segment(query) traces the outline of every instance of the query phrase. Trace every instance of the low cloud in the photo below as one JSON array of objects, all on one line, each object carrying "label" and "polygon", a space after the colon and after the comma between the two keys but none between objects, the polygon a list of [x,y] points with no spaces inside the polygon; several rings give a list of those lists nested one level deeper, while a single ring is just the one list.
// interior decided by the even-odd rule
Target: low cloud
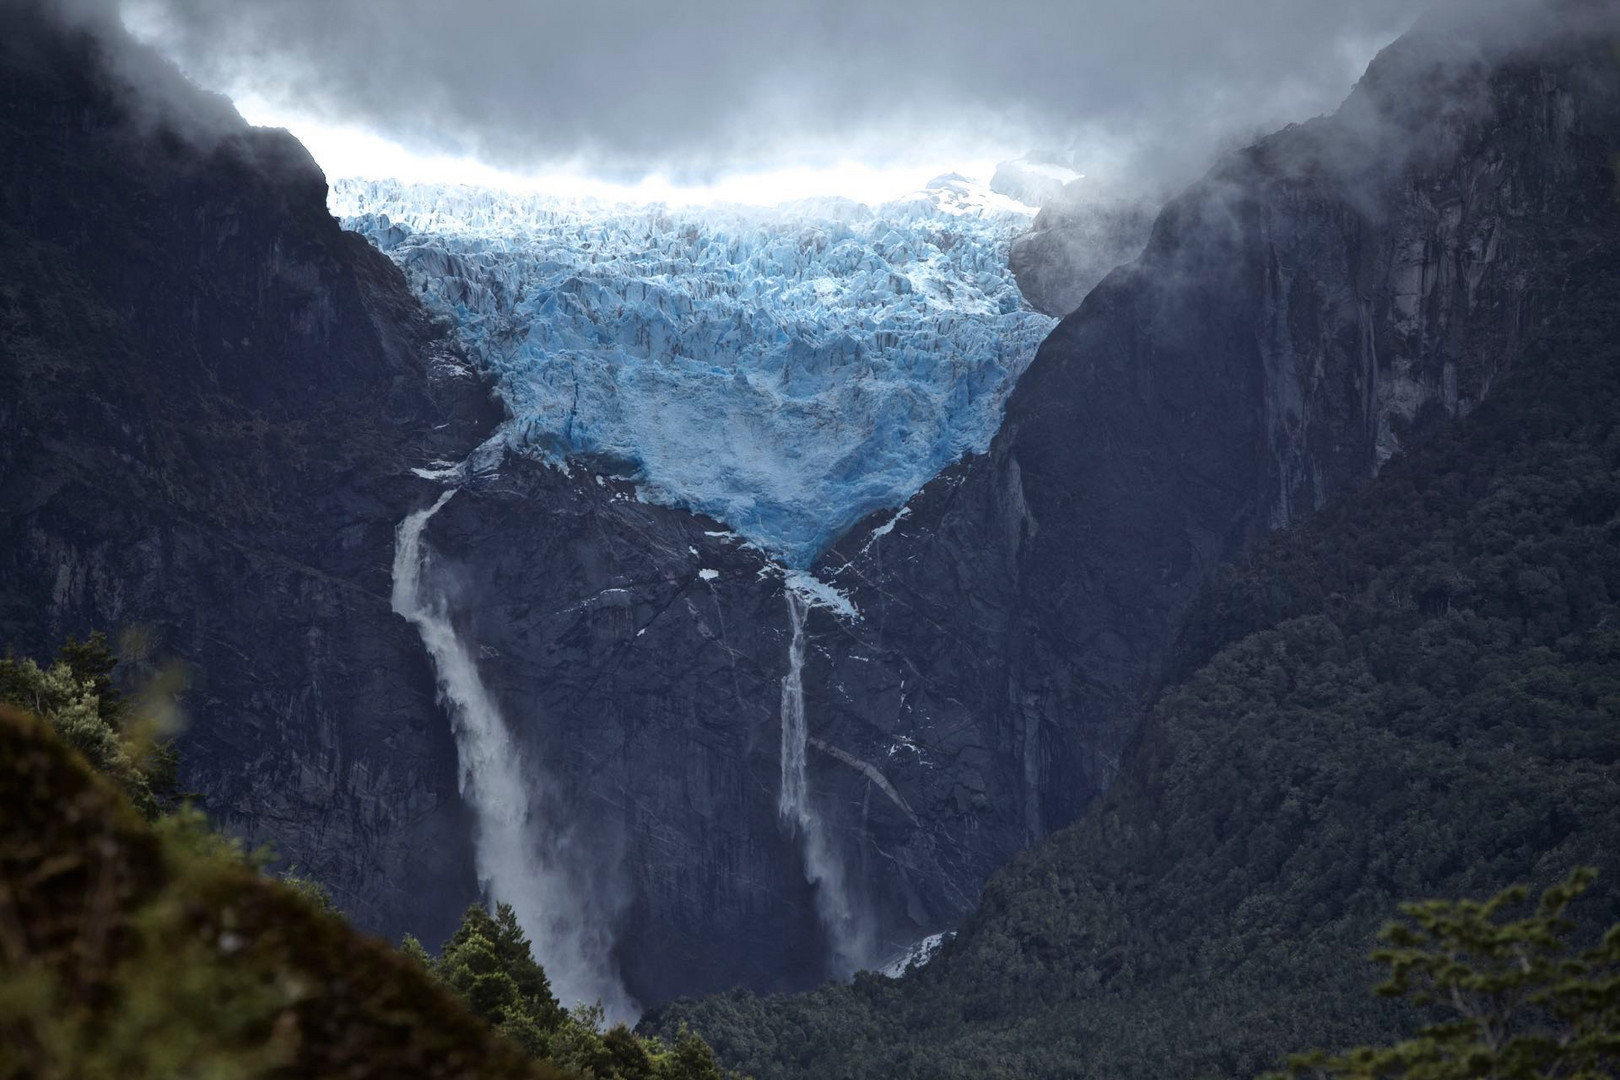
[{"label": "low cloud", "polygon": [[[44,40],[62,41],[62,32],[87,34],[98,43],[103,75],[121,96],[131,120],[143,126],[161,126],[192,141],[207,142],[240,130],[246,125],[226,95],[203,92],[180,70],[175,61],[132,40],[121,22],[117,0],[0,0],[0,44],[21,51],[25,59],[40,60]],[[46,51],[54,56],[54,45]]]},{"label": "low cloud", "polygon": [[[266,104],[283,115],[367,130],[421,154],[451,155],[516,172],[572,171],[629,184],[655,173],[681,184],[700,184],[741,172],[858,162],[871,167],[992,160],[1039,148],[1096,178],[1159,194],[1192,178],[1218,153],[1287,123],[1335,109],[1376,52],[1420,19],[1444,34],[1460,20],[1503,41],[1532,36],[1577,22],[1615,22],[1615,0],[1156,0],[1000,0],[934,0],[926,5],[898,0],[687,0],[597,0],[587,3],[530,0],[0,0],[0,12],[30,10],[97,30],[111,43],[115,70],[151,111],[194,133],[230,129],[240,122],[226,101],[194,95],[169,60],[208,89]],[[127,46],[119,18],[163,55]]]},{"label": "low cloud", "polygon": [[205,85],[324,121],[362,125],[420,152],[464,154],[507,169],[577,168],[628,182],[653,172],[697,182],[734,170],[854,159],[875,163],[1003,156],[1033,147],[1078,149],[1082,168],[1172,178],[1198,168],[1214,151],[1284,122],[1330,110],[1342,99],[1371,55],[1412,23],[1420,0],[1142,0],[1133,2],[818,0],[784,3],[753,0],[597,0],[584,4],[551,0],[390,0],[127,0],[126,18]]}]

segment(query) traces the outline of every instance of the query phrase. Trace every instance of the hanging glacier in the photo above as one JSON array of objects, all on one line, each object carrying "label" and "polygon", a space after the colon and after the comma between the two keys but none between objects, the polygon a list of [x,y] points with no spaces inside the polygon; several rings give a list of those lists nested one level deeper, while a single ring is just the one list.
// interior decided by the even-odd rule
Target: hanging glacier
[{"label": "hanging glacier", "polygon": [[517,449],[585,462],[598,471],[635,478],[646,498],[712,515],[787,565],[804,567],[834,538],[873,510],[900,505],[938,470],[968,452],[983,451],[999,426],[1004,400],[1054,322],[1025,305],[1006,263],[1009,242],[1029,227],[1035,209],[951,174],[907,198],[873,207],[842,199],[809,199],[772,208],[624,206],[460,187],[352,180],[334,183],[330,206],[346,227],[362,233],[395,260],[430,311],[451,320],[470,355],[492,375],[511,415],[506,436]]}]

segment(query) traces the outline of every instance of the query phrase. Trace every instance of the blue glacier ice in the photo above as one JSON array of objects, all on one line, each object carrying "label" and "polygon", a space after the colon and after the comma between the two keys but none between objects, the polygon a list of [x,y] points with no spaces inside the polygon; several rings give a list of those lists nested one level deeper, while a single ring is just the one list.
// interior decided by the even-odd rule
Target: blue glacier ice
[{"label": "blue glacier ice", "polygon": [[1007,266],[1008,245],[1030,225],[1035,209],[952,174],[901,200],[873,207],[842,199],[811,199],[771,208],[630,206],[395,181],[337,181],[332,187],[332,211],[396,260],[430,312],[451,318],[471,355],[493,374],[511,417],[505,432],[512,445],[635,479],[646,498],[710,514],[790,567],[803,567],[844,530],[875,509],[899,506],[945,464],[986,447],[999,425],[1006,396],[1054,322],[1025,305]]}]

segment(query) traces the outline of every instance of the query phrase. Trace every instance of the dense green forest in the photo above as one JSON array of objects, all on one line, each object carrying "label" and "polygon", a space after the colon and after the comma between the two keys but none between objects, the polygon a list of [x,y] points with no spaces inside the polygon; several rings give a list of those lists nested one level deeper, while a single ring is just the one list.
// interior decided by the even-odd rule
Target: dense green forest
[{"label": "dense green forest", "polygon": [[1606,254],[1585,259],[1547,336],[1532,342],[1473,415],[1390,461],[1375,482],[1270,543],[1207,590],[1185,630],[1177,681],[1147,710],[1122,780],[1084,819],[1016,860],[988,884],[979,909],[933,962],[898,981],[872,976],[793,998],[732,994],[671,1005],[646,1022],[655,1031],[686,1023],[709,1039],[724,1062],[764,1080],[817,1076],[871,1077],[1248,1076],[1279,1066],[1289,1051],[1394,1040],[1407,1032],[1404,1012],[1366,993],[1366,956],[1380,924],[1403,900],[1432,895],[1484,897],[1517,880],[1549,885],[1583,863],[1604,871],[1576,911],[1604,925],[1620,913],[1620,431],[1620,270]]},{"label": "dense green forest", "polygon": [[205,815],[175,789],[173,678],[157,672],[137,696],[124,693],[113,678],[119,662],[100,634],[65,644],[48,667],[9,655],[0,660],[0,1017],[0,1080],[207,1076],[224,1080],[286,1076],[592,1077],[596,1080],[724,1080],[707,1043],[683,1029],[666,1045],[617,1026],[605,1029],[600,1005],[564,1010],[509,907],[469,907],[461,926],[435,959],[412,938],[397,951],[350,928],[316,881],[266,874],[271,852],[250,852],[210,828]]}]

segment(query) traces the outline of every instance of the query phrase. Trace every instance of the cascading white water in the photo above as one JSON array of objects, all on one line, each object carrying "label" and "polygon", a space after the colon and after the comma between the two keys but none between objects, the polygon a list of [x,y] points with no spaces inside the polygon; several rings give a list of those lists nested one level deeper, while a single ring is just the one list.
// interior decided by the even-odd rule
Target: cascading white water
[{"label": "cascading white water", "polygon": [[806,827],[810,814],[807,799],[806,776],[806,753],[808,736],[803,698],[802,673],[806,643],[804,624],[807,606],[804,600],[788,589],[785,593],[792,632],[789,647],[789,670],[782,680],[781,717],[781,777],[779,797],[779,813],[783,819],[796,827]]},{"label": "cascading white water", "polygon": [[435,667],[442,701],[447,705],[458,753],[460,790],[476,817],[475,860],[480,880],[494,901],[510,903],[564,1006],[601,1000],[610,1019],[634,1023],[641,1012],[620,981],[612,957],[612,907],[598,902],[591,883],[566,861],[568,836],[560,832],[541,838],[531,789],[543,782],[538,770],[528,769],[495,702],[479,675],[474,658],[451,625],[444,596],[429,583],[430,554],[421,538],[428,521],[454,496],[455,489],[446,490],[431,507],[408,514],[397,528],[391,607],[416,627]]},{"label": "cascading white water", "polygon": [[871,965],[872,937],[857,915],[848,890],[843,865],[831,843],[825,825],[809,798],[806,775],[807,727],[802,678],[806,649],[805,620],[808,609],[807,601],[791,588],[786,595],[792,632],[789,647],[789,669],[782,682],[779,815],[801,838],[806,879],[814,886],[818,914],[832,950],[834,973],[845,978]]}]

